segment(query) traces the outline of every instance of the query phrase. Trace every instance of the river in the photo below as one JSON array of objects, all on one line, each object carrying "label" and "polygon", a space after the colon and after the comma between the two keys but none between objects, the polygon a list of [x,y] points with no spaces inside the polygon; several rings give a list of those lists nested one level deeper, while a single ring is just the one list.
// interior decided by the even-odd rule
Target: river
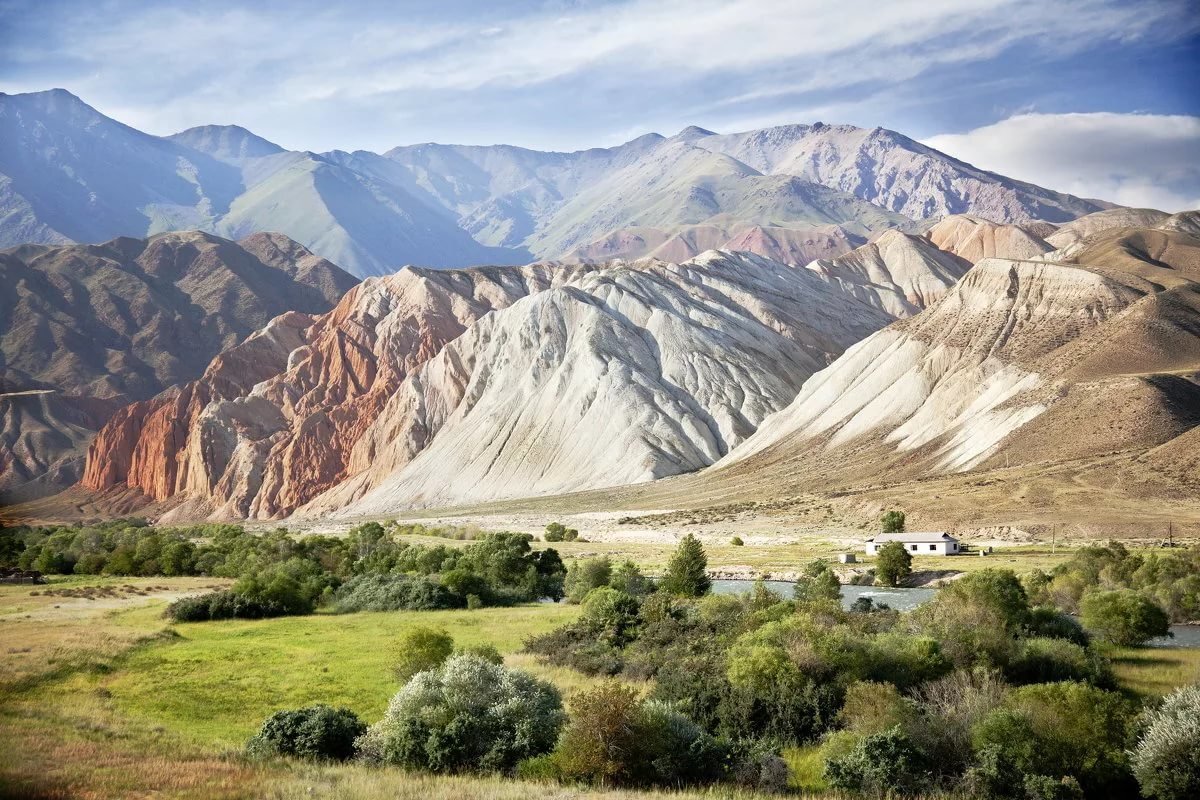
[{"label": "river", "polygon": [[[892,588],[851,585],[842,585],[842,604],[847,610],[858,597],[869,597],[877,604],[882,603],[900,611],[910,611],[932,598],[937,590],[929,587],[907,588]],[[1151,640],[1147,646],[1173,648],[1200,648],[1200,625],[1177,624],[1171,626],[1172,637],[1162,637]],[[712,591],[717,594],[734,594],[750,591],[755,582],[747,580],[712,580]],[[788,598],[792,597],[793,583],[788,581],[769,581],[764,582],[766,586]]]}]

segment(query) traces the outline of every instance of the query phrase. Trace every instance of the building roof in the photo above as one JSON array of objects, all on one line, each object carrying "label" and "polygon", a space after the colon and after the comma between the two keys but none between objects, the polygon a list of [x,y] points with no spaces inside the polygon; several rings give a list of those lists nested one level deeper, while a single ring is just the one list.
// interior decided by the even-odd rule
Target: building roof
[{"label": "building roof", "polygon": [[878,543],[894,542],[909,543],[926,543],[957,542],[956,538],[945,532],[906,532],[902,533],[880,533],[866,541]]}]

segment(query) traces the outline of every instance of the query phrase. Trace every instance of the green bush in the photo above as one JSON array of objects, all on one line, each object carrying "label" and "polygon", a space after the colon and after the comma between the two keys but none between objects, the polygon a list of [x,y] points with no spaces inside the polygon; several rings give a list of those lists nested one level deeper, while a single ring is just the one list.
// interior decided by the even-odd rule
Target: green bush
[{"label": "green bush", "polygon": [[1027,630],[1032,636],[1064,639],[1084,647],[1090,645],[1090,639],[1084,627],[1073,617],[1060,611],[1052,606],[1040,605],[1030,609],[1026,625]]},{"label": "green bush", "polygon": [[1144,795],[1162,800],[1184,800],[1200,797],[1200,684],[1178,689],[1165,698],[1161,706],[1146,712],[1142,724],[1143,732],[1132,753],[1132,766]]},{"label": "green bush", "polygon": [[660,584],[661,589],[670,594],[686,597],[700,597],[710,592],[711,583],[707,575],[707,558],[702,545],[694,535],[688,534],[682,540],[668,563],[665,575]]},{"label": "green bush", "polygon": [[1119,695],[1080,683],[1061,682],[1026,686],[1013,690],[1003,708],[989,713],[972,731],[975,750],[994,749],[1001,761],[1023,776],[1040,775],[1057,780],[1068,778],[1075,779],[1089,796],[1117,796],[1134,790],[1126,752],[1132,715],[1128,702]]},{"label": "green bush", "polygon": [[1169,633],[1169,619],[1165,611],[1152,601],[1134,590],[1123,589],[1111,591],[1094,591],[1084,594],[1081,605],[1081,618],[1085,627],[1106,641],[1119,646],[1138,646],[1157,636],[1163,636]]},{"label": "green bush", "polygon": [[504,661],[503,657],[494,645],[486,643],[467,646],[458,651],[455,655],[469,655],[477,657],[496,665],[502,665]]},{"label": "green bush", "polygon": [[249,598],[228,590],[222,590],[195,596],[181,598],[168,605],[165,614],[175,622],[195,622],[238,618],[247,619],[261,619],[288,615],[295,612],[291,609],[271,600]]},{"label": "green bush", "polygon": [[912,572],[912,556],[901,542],[888,542],[878,550],[875,571],[878,582],[887,586],[895,586]]},{"label": "green bush", "polygon": [[642,597],[651,593],[656,589],[651,580],[642,574],[640,570],[634,562],[626,560],[613,569],[608,585],[616,590],[635,597]]},{"label": "green bush", "polygon": [[579,538],[577,529],[570,529],[557,522],[553,522],[546,525],[544,536],[544,541],[551,542],[575,541]]},{"label": "green bush", "polygon": [[343,708],[336,709],[323,705],[315,705],[306,708],[276,712],[264,722],[259,732],[247,743],[247,752],[254,756],[288,756],[307,759],[343,761],[352,757],[355,751],[355,740],[366,732],[366,727],[351,710]]},{"label": "green bush", "polygon": [[744,541],[738,536],[733,536],[730,541],[730,545],[735,546],[744,546]]},{"label": "green bush", "polygon": [[364,760],[412,769],[423,769],[441,773],[488,772],[511,773],[519,762],[549,752],[556,742],[565,717],[557,689],[520,671],[510,670],[473,655],[452,656],[440,668],[415,675],[392,699],[382,720],[370,727],[357,743]]},{"label": "green bush", "polygon": [[463,602],[448,590],[426,578],[391,574],[385,575],[365,575],[352,577],[336,591],[334,605],[337,613],[350,613],[366,611],[430,610],[460,607]]},{"label": "green bush", "polygon": [[825,768],[825,778],[832,788],[868,794],[879,797],[891,794],[916,794],[929,784],[930,770],[924,755],[918,750],[897,725],[888,730],[862,737],[848,754],[828,759]]},{"label": "green bush", "polygon": [[453,638],[445,632],[421,626],[413,628],[405,632],[400,639],[397,646],[398,658],[392,670],[399,681],[407,681],[415,675],[425,671],[437,669],[452,655],[454,648]]},{"label": "green bush", "polygon": [[590,590],[583,602],[581,621],[590,628],[597,637],[608,643],[619,646],[635,638],[637,626],[639,622],[639,607],[636,598],[606,586]]},{"label": "green bush", "polygon": [[793,591],[794,599],[798,601],[805,602],[840,601],[841,595],[841,585],[837,576],[826,562],[822,560],[816,560],[809,564],[795,583]]},{"label": "green bush", "polygon": [[616,683],[607,683],[577,697],[573,704],[570,722],[553,754],[557,774],[563,779],[603,785],[676,787],[714,782],[723,776],[726,759],[726,748],[684,714],[665,703],[639,700],[636,690]]},{"label": "green bush", "polygon": [[581,603],[588,594],[595,589],[608,586],[613,574],[611,562],[607,556],[600,556],[591,558],[574,560],[567,569],[563,587],[566,598],[573,603]]},{"label": "green bush", "polygon": [[1005,671],[1010,680],[1015,684],[1048,683],[1063,681],[1080,681],[1094,684],[1106,683],[1109,677],[1107,667],[1101,658],[1079,645],[1065,639],[1045,638],[1031,638],[1021,642],[1018,652]]}]

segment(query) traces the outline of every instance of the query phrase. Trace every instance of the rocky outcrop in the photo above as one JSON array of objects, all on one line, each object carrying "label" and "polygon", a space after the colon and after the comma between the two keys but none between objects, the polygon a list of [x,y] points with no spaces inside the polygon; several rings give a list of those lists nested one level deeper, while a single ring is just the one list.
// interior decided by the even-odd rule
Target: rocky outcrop
[{"label": "rocky outcrop", "polygon": [[78,481],[84,448],[111,411],[129,402],[150,398],[168,386],[201,375],[214,357],[288,310],[325,312],[356,280],[280,234],[257,234],[237,243],[199,232],[161,234],[144,240],[118,239],[99,245],[27,245],[0,252],[0,281],[8,290],[0,298],[0,336],[4,365],[0,408],[6,433],[0,443],[0,463],[5,464],[0,486],[9,502]]},{"label": "rocky outcrop", "polygon": [[808,381],[788,408],[764,422],[756,434],[717,465],[714,480],[756,480],[770,474],[826,486],[854,485],[886,478],[890,481],[1049,460],[1061,461],[1117,452],[1169,452],[1165,445],[1200,424],[1200,264],[1200,241],[1175,231],[1120,229],[1097,232],[1077,243],[1072,261],[983,259],[944,298],[920,314],[895,323],[849,349],[837,362]]},{"label": "rocky outcrop", "polygon": [[554,289],[524,299],[481,320],[405,381],[360,445],[355,459],[364,472],[313,502],[305,511],[316,514],[343,507],[345,514],[375,514],[412,506],[438,506],[638,483],[701,468],[718,459],[754,431],[763,418],[788,402],[805,379],[852,343],[891,318],[814,273],[745,254],[710,252],[683,264],[641,262],[590,273]]},{"label": "rocky outcrop", "polygon": [[[645,480],[706,466],[752,433],[764,417],[787,404],[805,379],[859,339],[945,291],[966,266],[952,256],[883,260],[891,279],[849,269],[836,276],[743,253],[710,252],[679,264],[650,259],[602,265],[557,264],[436,271],[408,268],[387,278],[369,279],[346,295],[331,313],[295,325],[297,340],[252,360],[270,377],[218,380],[240,354],[282,340],[269,329],[219,358],[202,379],[120,413],[98,438],[89,455],[84,485],[94,491],[135,490],[185,516],[276,518],[296,512],[322,514],[347,507],[377,509],[551,492]],[[884,243],[872,252],[894,254],[933,247],[923,240],[907,236],[893,248]]]},{"label": "rocky outcrop", "polygon": [[297,314],[283,316],[238,347],[218,357],[202,378],[122,411],[100,434],[90,450],[83,485],[94,491],[134,489],[155,500],[187,497],[216,515],[272,517],[293,509],[345,477],[350,451],[406,376],[480,317],[534,291],[540,291],[593,268],[542,264],[521,268],[483,268],[459,271],[407,270],[355,286],[330,313],[315,319]]}]

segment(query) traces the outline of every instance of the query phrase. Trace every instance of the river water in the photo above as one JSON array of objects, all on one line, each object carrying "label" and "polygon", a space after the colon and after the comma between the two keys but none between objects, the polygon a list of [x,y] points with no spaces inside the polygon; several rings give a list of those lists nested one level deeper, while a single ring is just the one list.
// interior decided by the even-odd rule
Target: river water
[{"label": "river water", "polygon": [[[869,597],[877,604],[885,604],[898,611],[910,611],[933,597],[937,589],[927,587],[909,588],[891,588],[850,585],[842,585],[842,604],[847,610],[858,597]],[[1151,640],[1147,646],[1174,648],[1200,648],[1200,625],[1177,624],[1171,626],[1172,637],[1163,637]],[[750,591],[755,582],[747,580],[712,580],[712,591],[717,594],[735,594]],[[791,599],[794,583],[787,581],[763,581],[767,587],[783,595],[785,599]]]}]

